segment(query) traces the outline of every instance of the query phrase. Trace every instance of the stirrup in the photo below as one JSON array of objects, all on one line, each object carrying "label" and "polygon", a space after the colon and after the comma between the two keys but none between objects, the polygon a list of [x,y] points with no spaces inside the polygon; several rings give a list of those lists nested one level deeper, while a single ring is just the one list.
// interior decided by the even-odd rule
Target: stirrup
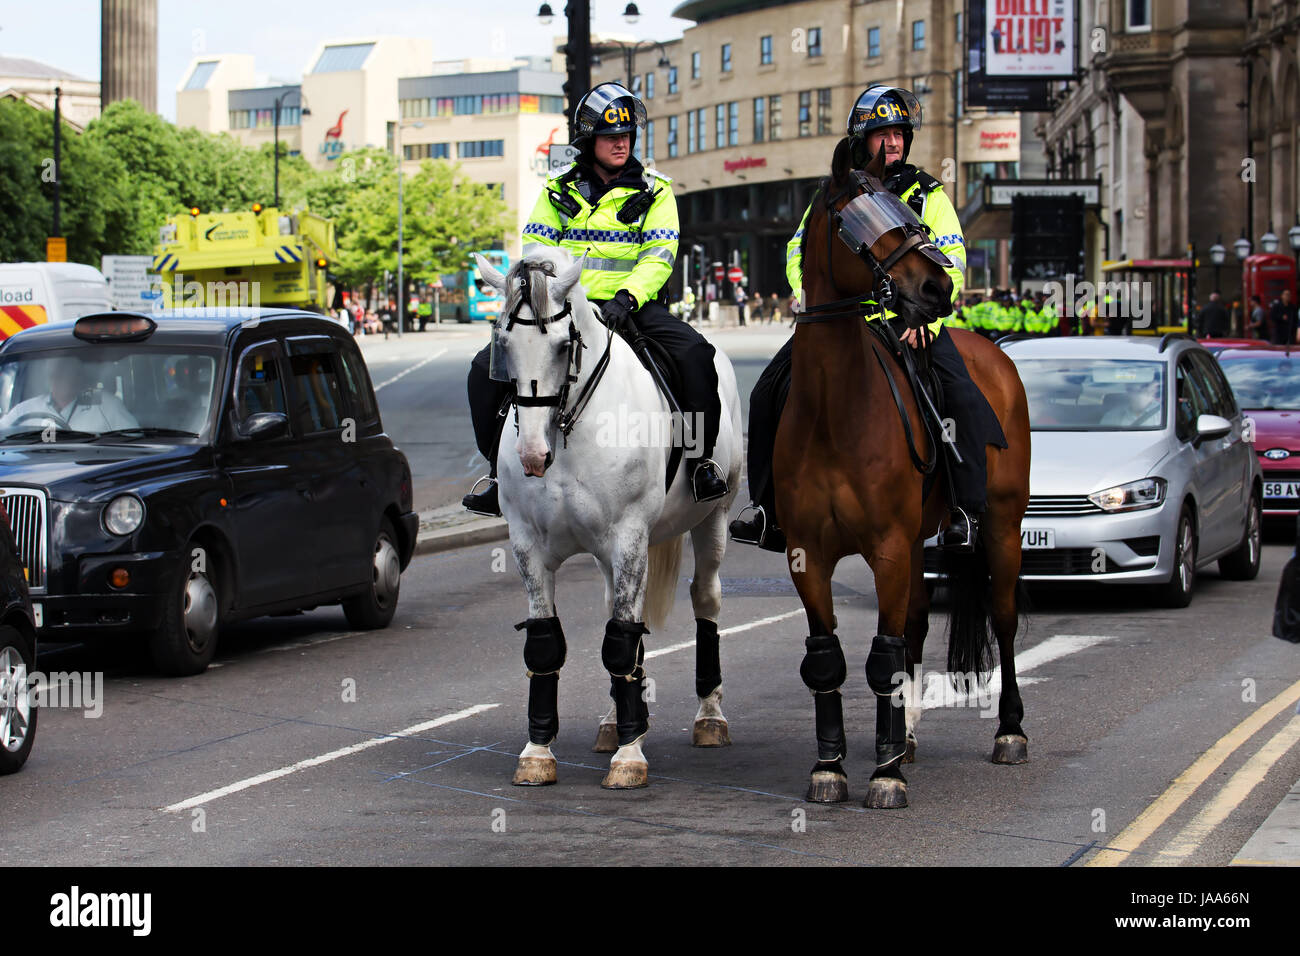
[{"label": "stirrup", "polygon": [[[697,503],[720,499],[728,493],[729,489],[725,477],[722,477],[721,469],[717,462],[711,459],[704,459],[696,464],[692,471],[691,484],[692,495]],[[701,496],[696,479],[701,469],[710,465],[712,466],[717,476],[717,484],[721,486],[721,490],[715,490]]]},{"label": "stirrup", "polygon": [[501,517],[499,509],[493,511],[482,509],[470,503],[480,496],[477,490],[480,484],[487,481],[488,487],[481,495],[486,495],[498,489],[497,479],[488,474],[477,479],[471,490],[462,500],[462,506],[471,513],[491,517]]},{"label": "stirrup", "polygon": [[[732,540],[745,544],[760,546],[766,537],[768,526],[768,521],[764,507],[760,505],[750,505],[744,507],[738,516],[729,525],[728,530]],[[752,537],[736,533],[737,526],[743,528],[749,523],[743,517],[746,511],[754,511],[759,521],[759,530],[756,537]]]},{"label": "stirrup", "polygon": [[966,553],[974,550],[976,538],[978,533],[976,519],[961,507],[953,507],[949,513],[959,513],[965,520],[967,530],[965,536],[960,539],[949,539],[949,533],[953,530],[951,522],[940,534],[940,545],[943,549]]}]

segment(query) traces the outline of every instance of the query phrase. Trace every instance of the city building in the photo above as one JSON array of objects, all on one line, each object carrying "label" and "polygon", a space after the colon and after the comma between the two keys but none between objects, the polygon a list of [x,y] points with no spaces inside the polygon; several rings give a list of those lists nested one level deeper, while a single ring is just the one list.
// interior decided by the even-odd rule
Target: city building
[{"label": "city building", "polygon": [[[602,41],[593,47],[603,57],[592,70],[593,82],[630,79],[646,103],[650,124],[639,145],[642,158],[673,179],[682,222],[682,239],[673,289],[679,295],[693,245],[703,246],[708,262],[738,263],[746,275],[748,291],[786,294],[785,248],[831,158],[858,93],[879,82],[916,91],[923,105],[923,121],[908,158],[941,180],[955,206],[962,206],[970,183],[1018,175],[1023,144],[1019,115],[962,109],[962,0],[690,0],[675,7],[674,16],[695,22],[671,43]],[[1005,274],[1005,241],[989,240],[985,255],[994,276]],[[990,281],[987,270],[974,278],[982,285]]]},{"label": "city building", "polygon": [[14,98],[40,109],[53,111],[56,87],[61,91],[60,106],[62,118],[78,129],[82,129],[100,114],[100,84],[34,60],[0,55],[0,97]]}]

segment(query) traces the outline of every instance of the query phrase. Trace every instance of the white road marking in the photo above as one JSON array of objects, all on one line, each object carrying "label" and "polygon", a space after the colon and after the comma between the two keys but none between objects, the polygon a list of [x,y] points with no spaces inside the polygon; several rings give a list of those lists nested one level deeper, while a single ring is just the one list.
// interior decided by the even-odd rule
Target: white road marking
[{"label": "white road marking", "polygon": [[420,368],[444,354],[449,350],[444,347],[418,363],[406,369],[395,376],[375,386],[373,391],[377,392],[388,385],[392,384],[414,371]]},{"label": "white road marking", "polygon": [[390,742],[394,740],[416,735],[475,715],[501,705],[493,703],[475,705],[456,712],[397,731],[294,763],[187,799],[163,808],[163,812],[180,812],[273,780]]},{"label": "white road marking", "polygon": [[[741,632],[769,624],[779,622],[804,613],[804,608],[760,619],[743,624],[720,630],[719,637]],[[688,641],[662,648],[646,652],[645,659],[650,659],[694,647],[696,642],[692,639]]]},{"label": "white road marking", "polygon": [[[1024,674],[1045,664],[1103,642],[1113,640],[1114,636],[1057,635],[1015,656],[1015,662],[1019,688],[1048,679],[1046,678],[1020,678]],[[1001,666],[994,669],[989,678],[987,689],[954,696],[950,701],[946,696],[942,703],[933,706],[962,706],[974,696],[995,695],[1001,691]]]}]

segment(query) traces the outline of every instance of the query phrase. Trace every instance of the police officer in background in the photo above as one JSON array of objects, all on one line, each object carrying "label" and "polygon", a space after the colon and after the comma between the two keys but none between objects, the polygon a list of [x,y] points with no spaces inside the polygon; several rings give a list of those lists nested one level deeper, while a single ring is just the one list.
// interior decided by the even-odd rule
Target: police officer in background
[{"label": "police officer in background", "polygon": [[[679,218],[669,178],[647,169],[632,155],[637,129],[646,126],[646,110],[641,100],[619,83],[601,83],[584,95],[575,108],[573,145],[582,151],[575,163],[549,178],[523,231],[523,256],[558,245],[576,258],[587,256],[580,282],[589,300],[600,308],[604,321],[627,338],[639,331],[665,348],[681,369],[683,411],[703,413],[703,435],[698,437],[701,457],[689,472],[695,501],[716,500],[729,491],[719,466],[710,459],[719,433],[721,410],[713,347],[688,323],[670,315],[663,290],[672,273],[679,239]],[[464,496],[463,506],[476,513],[500,516],[496,475],[496,458],[510,385],[490,378],[490,345],[474,358],[467,382],[476,444],[491,466],[485,491]]]},{"label": "police officer in background", "polygon": [[[853,140],[854,165],[864,169],[878,150],[885,150],[884,187],[909,205],[934,238],[935,243],[954,265],[946,270],[952,281],[954,303],[963,289],[966,254],[960,224],[952,204],[938,180],[906,161],[921,115],[921,106],[911,91],[877,84],[860,95],[847,120],[847,133]],[[974,383],[941,318],[928,326],[932,338],[930,355],[946,400],[945,410],[956,421],[955,440],[964,462],[951,470],[956,491],[948,526],[940,540],[943,547],[962,551],[974,549],[977,515],[984,510],[986,494],[985,439],[1006,442],[992,410]],[[732,521],[729,529],[734,540],[776,551],[785,551],[785,535],[775,523],[772,463],[777,429],[789,388],[794,337],[790,338],[763,372],[750,397],[748,468],[753,517]],[[792,311],[802,296],[803,279],[800,243],[811,209],[811,204],[787,247],[787,275],[792,291]],[[914,348],[920,344],[919,330],[909,329],[901,337]]]}]

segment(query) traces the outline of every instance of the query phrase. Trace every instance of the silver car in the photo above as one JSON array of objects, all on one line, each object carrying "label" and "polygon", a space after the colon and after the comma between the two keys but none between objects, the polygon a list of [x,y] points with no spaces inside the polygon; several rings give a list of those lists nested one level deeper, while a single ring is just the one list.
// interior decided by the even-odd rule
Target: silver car
[{"label": "silver car", "polygon": [[[1190,603],[1197,569],[1217,559],[1225,578],[1254,579],[1260,564],[1262,475],[1251,441],[1252,423],[1243,416],[1230,387],[1210,353],[1186,335],[1158,337],[1111,336],[1050,338],[1006,342],[1005,351],[1015,362],[1026,389],[1032,434],[1030,503],[1022,525],[1022,579],[1033,582],[1097,582],[1154,585],[1163,604],[1180,608]],[[927,571],[938,570],[937,555],[927,551]]]}]

